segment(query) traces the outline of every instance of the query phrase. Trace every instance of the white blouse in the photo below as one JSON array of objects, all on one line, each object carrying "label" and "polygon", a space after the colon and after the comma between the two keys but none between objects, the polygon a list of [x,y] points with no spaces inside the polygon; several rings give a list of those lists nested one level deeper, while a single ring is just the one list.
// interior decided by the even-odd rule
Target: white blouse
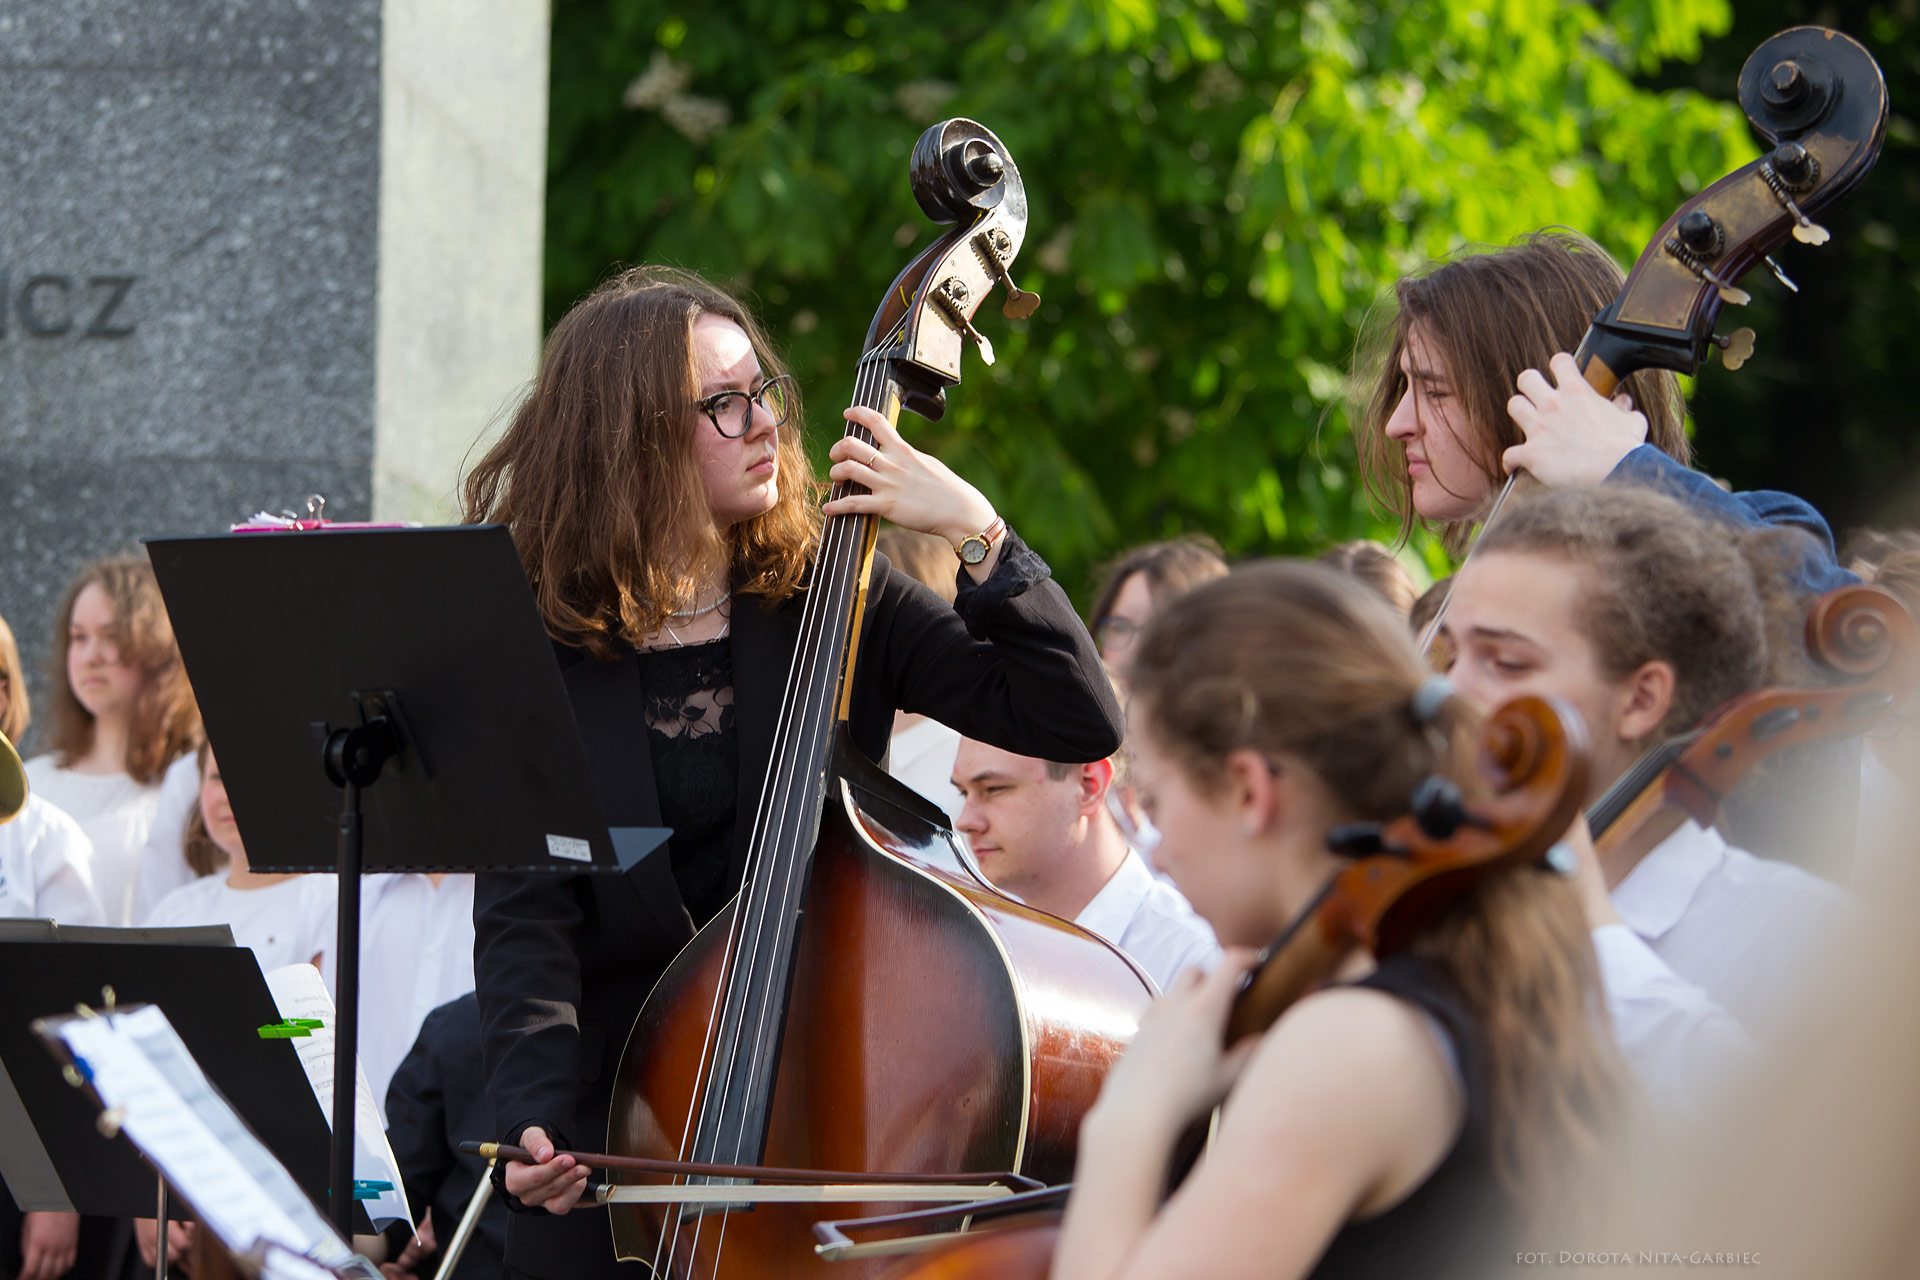
[{"label": "white blouse", "polygon": [[106,775],[82,773],[60,767],[51,754],[38,756],[24,764],[30,790],[74,817],[93,845],[92,880],[108,926],[130,925],[140,850],[148,837],[160,799],[160,784],[140,784],[124,773]]},{"label": "white blouse", "polygon": [[77,821],[36,793],[30,793],[24,810],[11,822],[0,826],[0,917],[48,918],[65,925],[99,925],[105,923],[91,877],[92,846]]}]

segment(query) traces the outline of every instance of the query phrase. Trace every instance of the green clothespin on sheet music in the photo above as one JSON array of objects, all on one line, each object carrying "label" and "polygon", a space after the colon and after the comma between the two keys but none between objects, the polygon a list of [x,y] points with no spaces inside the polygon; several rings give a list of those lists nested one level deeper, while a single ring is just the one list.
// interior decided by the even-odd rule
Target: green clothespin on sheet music
[{"label": "green clothespin on sheet music", "polygon": [[316,1019],[296,1019],[288,1018],[277,1024],[264,1025],[256,1029],[260,1039],[289,1039],[309,1036],[314,1031],[324,1028],[324,1021]]}]

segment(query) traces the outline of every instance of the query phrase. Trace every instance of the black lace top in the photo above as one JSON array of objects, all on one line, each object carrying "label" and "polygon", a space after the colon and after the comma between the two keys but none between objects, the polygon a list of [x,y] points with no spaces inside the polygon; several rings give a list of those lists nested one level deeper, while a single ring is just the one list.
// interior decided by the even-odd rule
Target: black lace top
[{"label": "black lace top", "polygon": [[669,846],[673,873],[684,902],[697,927],[712,919],[736,888],[726,883],[731,840],[735,823],[739,768],[730,641],[723,638],[705,643],[644,651],[638,654],[651,757],[663,824],[674,829]]}]

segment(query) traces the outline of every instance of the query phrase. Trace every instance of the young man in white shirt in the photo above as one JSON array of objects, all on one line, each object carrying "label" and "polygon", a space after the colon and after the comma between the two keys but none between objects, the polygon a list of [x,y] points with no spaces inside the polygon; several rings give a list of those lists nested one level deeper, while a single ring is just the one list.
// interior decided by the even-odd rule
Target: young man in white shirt
[{"label": "young man in white shirt", "polygon": [[[1489,528],[1456,578],[1440,631],[1457,656],[1450,676],[1461,693],[1485,709],[1526,693],[1563,698],[1579,710],[1590,731],[1594,763],[1591,801],[1627,771],[1645,748],[1693,727],[1721,704],[1768,682],[1769,554],[1740,534],[1704,519],[1663,495],[1623,487],[1616,490],[1558,492],[1514,506]],[[1589,895],[1589,917],[1619,1041],[1662,1112],[1694,1110],[1761,1046],[1782,1041],[1812,972],[1851,914],[1850,898],[1838,888],[1788,864],[1764,860],[1727,845],[1718,834],[1689,822],[1642,856],[1629,849],[1612,849],[1587,870],[1607,891]]]},{"label": "young man in white shirt", "polygon": [[1130,849],[1105,803],[1116,772],[1113,758],[1073,766],[1022,756],[962,737],[951,779],[963,801],[955,826],[967,838],[980,871],[994,886],[1034,907],[1079,924],[1125,951],[1162,989],[1181,971],[1194,965],[1210,965],[1220,952],[1214,934],[1173,886],[1156,879],[1141,857]]}]

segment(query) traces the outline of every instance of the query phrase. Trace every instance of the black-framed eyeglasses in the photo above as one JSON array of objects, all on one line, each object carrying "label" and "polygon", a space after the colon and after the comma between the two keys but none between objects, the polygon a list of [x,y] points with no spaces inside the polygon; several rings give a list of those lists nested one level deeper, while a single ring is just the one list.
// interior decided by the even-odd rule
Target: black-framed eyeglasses
[{"label": "black-framed eyeglasses", "polygon": [[767,381],[754,393],[732,390],[719,392],[696,401],[696,405],[703,411],[719,434],[728,439],[740,438],[748,432],[752,423],[751,411],[756,407],[770,414],[776,427],[784,424],[790,414],[793,397],[793,377],[783,374]]}]

